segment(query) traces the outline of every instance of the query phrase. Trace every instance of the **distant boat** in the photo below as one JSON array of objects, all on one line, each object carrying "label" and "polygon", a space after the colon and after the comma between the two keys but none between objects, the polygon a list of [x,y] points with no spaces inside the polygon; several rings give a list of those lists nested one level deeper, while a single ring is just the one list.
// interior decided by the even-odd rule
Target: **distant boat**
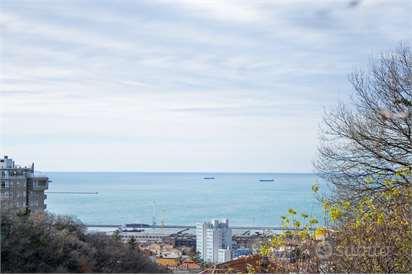
[{"label": "distant boat", "polygon": [[204,177],[205,180],[211,180],[215,179],[215,177]]},{"label": "distant boat", "polygon": [[274,182],[274,179],[261,179],[258,181],[263,182]]}]

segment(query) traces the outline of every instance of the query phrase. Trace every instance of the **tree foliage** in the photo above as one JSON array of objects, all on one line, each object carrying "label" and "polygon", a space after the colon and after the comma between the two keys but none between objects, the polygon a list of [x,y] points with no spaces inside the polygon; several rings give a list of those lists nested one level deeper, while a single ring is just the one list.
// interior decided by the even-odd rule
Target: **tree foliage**
[{"label": "tree foliage", "polygon": [[[260,254],[265,257],[269,257],[273,264],[268,266],[267,273],[319,273],[319,261],[314,255],[314,248],[316,244],[316,235],[322,233],[323,227],[319,227],[317,219],[303,212],[299,214],[295,209],[291,208],[286,215],[281,217],[281,223],[284,230],[280,233],[274,235],[265,243],[260,247]],[[293,227],[296,230],[288,230]],[[313,189],[319,190],[317,187]]]},{"label": "tree foliage", "polygon": [[[384,54],[374,62],[370,71],[353,73],[349,79],[355,92],[349,104],[340,104],[337,109],[326,113],[321,130],[321,144],[319,148],[319,158],[315,165],[321,175],[336,187],[336,195],[345,199],[356,200],[366,196],[375,196],[377,192],[387,190],[386,180],[393,181],[393,187],[411,186],[411,178],[406,176],[397,177],[396,181],[392,180],[400,169],[412,169],[412,54],[409,48],[402,46],[396,51],[389,54]],[[365,181],[371,184],[364,185]]]},{"label": "tree foliage", "polygon": [[[379,194],[381,200],[376,200],[369,198],[364,198],[354,204],[349,204],[346,202],[336,202],[327,210],[332,219],[332,208],[336,212],[340,213],[338,218],[334,220],[331,226],[335,231],[333,235],[333,245],[334,253],[331,255],[330,262],[325,271],[329,272],[350,273],[410,273],[412,269],[412,226],[411,222],[412,218],[411,211],[412,187],[403,187],[399,189],[392,188]],[[384,204],[380,203],[383,201],[387,202]]]},{"label": "tree foliage", "polygon": [[42,214],[19,216],[2,210],[1,215],[1,273],[8,273],[110,273],[161,273],[165,271],[143,255],[138,250],[129,248],[127,244],[103,234],[87,234],[84,226],[79,222],[69,217],[46,214]]},{"label": "tree foliage", "polygon": [[[295,227],[295,231],[287,230],[273,236],[261,247],[260,252],[263,256],[269,257],[275,264],[270,266],[275,268],[267,271],[273,273],[410,273],[412,269],[412,214],[411,210],[412,188],[408,187],[396,188],[392,186],[385,191],[379,193],[379,199],[366,197],[355,202],[344,200],[328,200],[323,197],[323,207],[327,220],[327,226],[319,225],[317,219],[290,209],[287,215],[282,216],[282,225],[285,229]],[[313,188],[316,194],[320,188]],[[387,185],[392,185],[387,181]]]},{"label": "tree foliage", "polygon": [[322,131],[322,142],[319,150],[320,156],[316,166],[321,175],[329,182],[333,184],[332,194],[326,197],[319,195],[319,185],[313,185],[312,190],[322,203],[326,218],[324,226],[319,226],[316,219],[302,213],[303,222],[298,220],[299,214],[293,209],[289,209],[288,214],[282,218],[282,224],[286,227],[294,226],[297,231],[285,231],[272,237],[261,249],[261,253],[276,262],[275,269],[268,272],[278,273],[412,273],[412,139],[412,54],[408,48],[402,47],[394,53],[383,55],[375,62],[370,73],[356,73],[351,76],[351,82],[355,91],[351,106],[342,104],[336,110],[326,114]]}]

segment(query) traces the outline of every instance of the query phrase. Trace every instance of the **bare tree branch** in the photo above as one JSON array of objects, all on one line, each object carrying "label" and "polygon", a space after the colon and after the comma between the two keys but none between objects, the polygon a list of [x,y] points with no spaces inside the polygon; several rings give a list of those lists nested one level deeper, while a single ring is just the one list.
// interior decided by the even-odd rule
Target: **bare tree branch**
[{"label": "bare tree branch", "polygon": [[397,175],[396,171],[400,168],[412,169],[412,56],[411,51],[408,47],[402,46],[393,53],[381,55],[374,63],[369,72],[356,72],[350,75],[349,80],[354,90],[351,107],[342,103],[333,111],[325,112],[321,134],[321,144],[318,149],[319,157],[315,164],[319,174],[335,186],[340,198],[353,199],[371,195],[376,191],[386,191],[385,180],[396,177],[396,186],[408,186],[412,184],[410,176]]}]

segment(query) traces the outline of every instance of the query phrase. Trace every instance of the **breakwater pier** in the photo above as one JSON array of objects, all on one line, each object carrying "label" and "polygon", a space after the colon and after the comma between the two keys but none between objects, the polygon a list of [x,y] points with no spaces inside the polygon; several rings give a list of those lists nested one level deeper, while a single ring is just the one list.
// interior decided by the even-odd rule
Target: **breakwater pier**
[{"label": "breakwater pier", "polygon": [[[270,226],[230,226],[231,229],[240,230],[260,230],[276,231],[295,230],[299,230],[299,228],[292,227]],[[164,228],[167,229],[194,229],[197,227],[193,225],[146,225],[145,228],[160,229]],[[86,226],[89,228],[118,228],[122,226],[123,225],[115,224],[87,224]]]}]

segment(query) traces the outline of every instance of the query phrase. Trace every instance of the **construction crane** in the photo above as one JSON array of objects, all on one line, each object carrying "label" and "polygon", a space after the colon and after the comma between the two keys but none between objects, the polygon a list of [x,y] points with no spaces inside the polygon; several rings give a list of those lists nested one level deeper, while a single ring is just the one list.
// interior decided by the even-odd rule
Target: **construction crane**
[{"label": "construction crane", "polygon": [[164,219],[165,215],[165,209],[161,209],[161,217],[160,217],[161,219],[160,224],[161,228],[161,232],[165,231],[163,230],[165,225]]},{"label": "construction crane", "polygon": [[175,233],[177,235],[189,230],[191,228],[186,228],[184,229],[179,231]]},{"label": "construction crane", "polygon": [[250,230],[248,230],[243,233],[241,234],[244,235],[250,235]]}]

